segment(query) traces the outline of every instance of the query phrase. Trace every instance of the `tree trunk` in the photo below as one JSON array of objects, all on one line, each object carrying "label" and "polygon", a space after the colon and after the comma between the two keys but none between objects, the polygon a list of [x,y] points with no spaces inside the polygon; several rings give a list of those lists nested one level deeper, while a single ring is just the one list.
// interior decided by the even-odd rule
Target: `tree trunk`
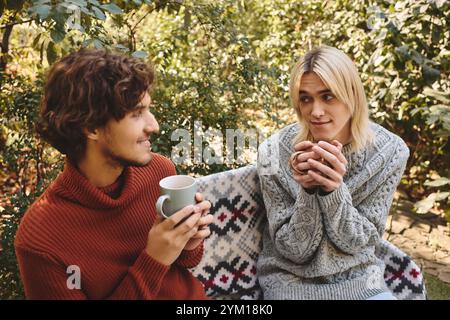
[{"label": "tree trunk", "polygon": [[6,70],[7,65],[8,61],[9,47],[9,42],[10,38],[14,25],[7,25],[4,30],[4,32],[2,38],[1,46],[0,65],[0,84],[3,80],[4,73]]}]

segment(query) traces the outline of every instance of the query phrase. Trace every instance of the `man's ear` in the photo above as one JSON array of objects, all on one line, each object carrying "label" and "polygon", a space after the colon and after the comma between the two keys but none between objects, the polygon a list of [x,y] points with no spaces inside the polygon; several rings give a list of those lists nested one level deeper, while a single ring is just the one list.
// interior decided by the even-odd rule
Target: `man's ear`
[{"label": "man's ear", "polygon": [[99,138],[99,130],[97,129],[92,129],[84,128],[83,131],[87,139],[98,140]]}]

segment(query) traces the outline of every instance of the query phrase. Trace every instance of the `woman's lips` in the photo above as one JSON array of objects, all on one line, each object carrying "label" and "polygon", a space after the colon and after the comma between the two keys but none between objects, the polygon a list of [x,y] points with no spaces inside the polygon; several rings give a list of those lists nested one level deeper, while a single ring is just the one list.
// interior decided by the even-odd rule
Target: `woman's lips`
[{"label": "woman's lips", "polygon": [[331,123],[331,119],[330,121],[322,122],[315,122],[311,121],[310,123],[315,126],[320,126],[325,125],[329,123]]}]

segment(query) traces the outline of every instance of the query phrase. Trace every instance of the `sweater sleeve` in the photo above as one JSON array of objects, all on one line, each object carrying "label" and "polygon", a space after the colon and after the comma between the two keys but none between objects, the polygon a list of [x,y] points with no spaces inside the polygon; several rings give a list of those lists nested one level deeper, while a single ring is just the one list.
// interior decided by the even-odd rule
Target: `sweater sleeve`
[{"label": "sweater sleeve", "polygon": [[367,186],[370,189],[367,197],[356,206],[353,205],[352,197],[345,183],[342,183],[340,187],[331,193],[324,196],[318,196],[318,202],[324,217],[324,223],[327,234],[332,242],[343,251],[349,254],[353,254],[357,253],[365,247],[375,245],[379,242],[384,232],[387,218],[393,199],[395,191],[404,171],[409,153],[406,149],[400,157],[393,159],[394,164],[380,175],[374,176]]},{"label": "sweater sleeve", "polygon": [[170,268],[170,266],[166,266],[158,262],[151,257],[143,250],[140,255],[132,266],[129,268],[127,273],[120,284],[107,298],[112,300],[121,299],[133,300],[140,299],[143,297],[151,297],[151,299],[156,297],[161,287],[164,277]]},{"label": "sweater sleeve", "polygon": [[307,263],[312,258],[318,247],[323,236],[323,226],[322,219],[318,205],[316,196],[307,193],[300,187],[296,198],[291,196],[287,190],[283,187],[288,185],[289,181],[280,181],[279,173],[267,174],[264,169],[266,163],[270,163],[266,155],[272,151],[268,150],[267,144],[263,144],[258,153],[258,162],[257,169],[263,198],[268,220],[268,225],[271,241],[274,245],[277,251],[285,258],[299,264]]},{"label": "sweater sleeve", "polygon": [[81,300],[87,298],[82,290],[72,289],[68,289],[68,283],[69,275],[64,267],[52,258],[44,253],[21,247],[16,245],[15,249],[22,282],[24,289],[26,298],[34,300]]},{"label": "sweater sleeve", "polygon": [[175,262],[176,264],[181,266],[185,268],[192,268],[198,265],[200,262],[203,256],[204,248],[204,242],[201,242],[195,249],[191,250],[183,250],[180,255]]},{"label": "sweater sleeve", "polygon": [[[80,288],[72,288],[69,284],[71,274],[67,273],[64,265],[54,259],[49,255],[26,248],[16,246],[16,253],[26,297],[28,299],[75,300],[90,299],[83,291],[83,274],[80,269]],[[143,251],[139,256],[133,265],[129,268],[127,273],[120,283],[111,293],[106,299],[142,299],[142,297],[155,297],[159,292],[163,279],[170,267],[161,264],[154,260]]]}]

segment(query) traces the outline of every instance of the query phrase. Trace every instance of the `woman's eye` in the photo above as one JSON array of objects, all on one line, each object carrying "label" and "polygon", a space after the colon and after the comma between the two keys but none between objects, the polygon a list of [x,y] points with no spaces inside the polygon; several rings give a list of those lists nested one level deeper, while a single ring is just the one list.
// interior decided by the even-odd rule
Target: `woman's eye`
[{"label": "woman's eye", "polygon": [[334,97],[332,94],[326,94],[324,95],[323,96],[323,100],[328,101],[332,100]]},{"label": "woman's eye", "polygon": [[310,100],[310,97],[304,96],[300,96],[300,102],[302,103],[306,103],[310,102],[311,98]]}]

